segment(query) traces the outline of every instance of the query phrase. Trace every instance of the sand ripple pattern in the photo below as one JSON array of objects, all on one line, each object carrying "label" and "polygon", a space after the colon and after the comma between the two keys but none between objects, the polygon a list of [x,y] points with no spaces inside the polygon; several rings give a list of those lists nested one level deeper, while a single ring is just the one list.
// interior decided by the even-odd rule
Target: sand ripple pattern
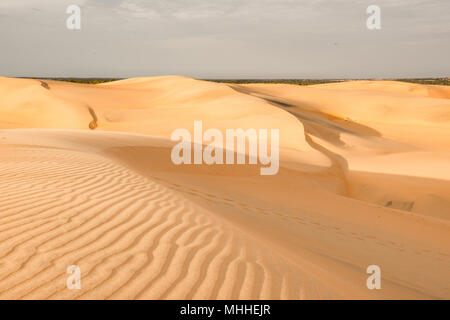
[{"label": "sand ripple pattern", "polygon": [[[7,147],[0,153],[0,299],[235,299],[327,297],[329,293],[313,284],[295,267],[284,261],[248,237],[172,190],[104,157],[75,151],[27,147]],[[78,265],[81,270],[82,290],[70,290],[66,288],[66,270],[69,265]]]}]

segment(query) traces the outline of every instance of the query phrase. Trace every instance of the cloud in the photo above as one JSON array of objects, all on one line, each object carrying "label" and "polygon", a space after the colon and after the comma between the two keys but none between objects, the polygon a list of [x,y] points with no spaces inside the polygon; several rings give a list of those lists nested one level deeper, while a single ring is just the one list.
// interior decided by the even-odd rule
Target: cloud
[{"label": "cloud", "polygon": [[[0,62],[0,74],[25,75],[33,72],[39,75],[46,73],[74,76],[122,76],[175,73],[206,77],[366,77],[392,75],[448,74],[450,70],[445,53],[450,51],[449,35],[450,0],[376,0],[382,11],[382,31],[370,32],[366,27],[366,6],[373,4],[374,0],[19,0],[0,0],[0,37],[2,41],[2,58]],[[65,26],[66,8],[69,4],[79,4],[82,9],[82,31],[70,33]]]}]

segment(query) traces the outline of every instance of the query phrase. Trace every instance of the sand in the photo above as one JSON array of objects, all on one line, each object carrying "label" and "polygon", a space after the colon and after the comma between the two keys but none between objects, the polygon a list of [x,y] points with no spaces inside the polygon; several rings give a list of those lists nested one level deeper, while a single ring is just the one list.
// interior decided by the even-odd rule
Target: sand
[{"label": "sand", "polygon": [[[207,82],[179,76],[130,79],[97,85],[89,85],[43,80],[0,78],[0,299],[377,299],[450,299],[450,88],[386,81],[358,81],[302,87],[293,85],[269,84],[239,85]],[[170,160],[172,131],[178,128],[192,129],[194,120],[202,120],[205,128],[280,129],[280,170],[276,176],[261,176],[256,165],[174,165]],[[81,268],[81,290],[66,289],[67,269],[72,264]],[[369,290],[366,285],[369,265],[381,266],[381,290]]]}]

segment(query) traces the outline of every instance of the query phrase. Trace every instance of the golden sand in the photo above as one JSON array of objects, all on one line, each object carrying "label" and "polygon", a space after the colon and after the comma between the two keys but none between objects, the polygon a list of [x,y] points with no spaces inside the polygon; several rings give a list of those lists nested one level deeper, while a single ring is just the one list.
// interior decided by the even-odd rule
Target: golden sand
[{"label": "golden sand", "polygon": [[[450,88],[385,81],[360,81],[302,87],[282,84],[221,84],[175,76],[131,79],[96,85],[75,84],[55,81],[0,78],[0,299],[377,299],[450,298]],[[176,166],[170,161],[171,133],[178,128],[192,129],[195,120],[202,120],[205,128],[280,129],[280,170],[276,176],[261,176],[256,166],[210,166],[206,165]],[[82,290],[68,290],[66,267],[78,264],[82,273]],[[382,290],[367,290],[368,265],[379,265],[382,271]]]}]

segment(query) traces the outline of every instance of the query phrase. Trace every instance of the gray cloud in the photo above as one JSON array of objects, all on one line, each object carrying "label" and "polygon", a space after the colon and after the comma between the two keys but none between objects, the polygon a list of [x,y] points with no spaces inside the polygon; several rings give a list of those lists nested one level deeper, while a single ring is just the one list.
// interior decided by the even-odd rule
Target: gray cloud
[{"label": "gray cloud", "polygon": [[[3,0],[0,4],[0,39],[2,43],[2,58],[0,62],[0,74],[14,76],[88,76],[123,77],[165,74],[182,74],[204,78],[257,78],[262,77],[293,78],[344,78],[449,76],[450,70],[447,54],[450,50],[450,2],[445,0],[205,0]],[[65,9],[70,4],[79,4],[82,9],[82,31],[68,31],[65,26],[67,16]],[[377,3],[382,8],[382,30],[370,31],[365,27],[367,5]]]}]

